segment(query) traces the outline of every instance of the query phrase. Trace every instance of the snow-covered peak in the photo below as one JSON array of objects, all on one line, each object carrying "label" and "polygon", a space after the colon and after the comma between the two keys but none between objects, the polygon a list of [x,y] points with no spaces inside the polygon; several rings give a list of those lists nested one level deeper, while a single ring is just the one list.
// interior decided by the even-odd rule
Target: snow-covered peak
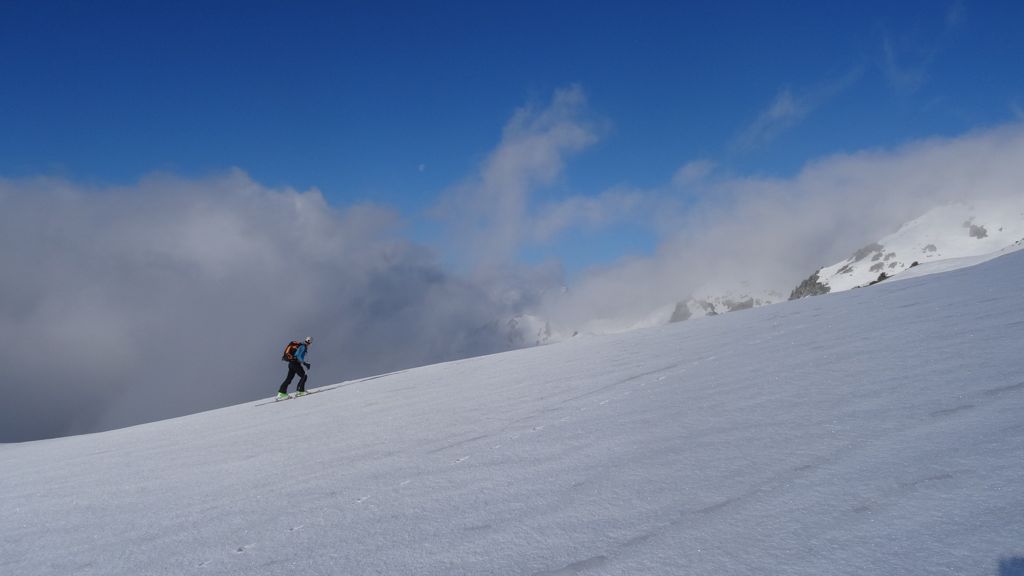
[{"label": "snow-covered peak", "polygon": [[509,343],[515,348],[542,345],[564,340],[568,336],[553,328],[549,321],[536,315],[526,314],[518,314],[505,321],[505,329]]},{"label": "snow-covered peak", "polygon": [[735,287],[718,287],[706,286],[698,290],[688,299],[677,304],[671,320],[675,322],[708,316],[713,316],[762,306],[779,302],[785,300],[784,296],[774,291],[756,287],[752,282],[741,282]]},{"label": "snow-covered peak", "polygon": [[993,254],[1014,244],[1024,238],[1024,198],[1007,203],[969,204],[957,203],[940,206],[905,224],[895,232],[858,250],[847,259],[821,269],[793,291],[793,298],[829,292],[839,292],[866,285],[879,280],[881,276],[890,277],[919,264]]}]

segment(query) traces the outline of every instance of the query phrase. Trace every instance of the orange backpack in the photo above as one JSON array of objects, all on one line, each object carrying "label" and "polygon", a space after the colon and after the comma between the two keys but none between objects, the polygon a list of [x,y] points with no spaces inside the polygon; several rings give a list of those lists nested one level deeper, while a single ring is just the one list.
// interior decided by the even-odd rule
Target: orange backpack
[{"label": "orange backpack", "polygon": [[296,360],[294,354],[297,349],[301,343],[298,341],[291,341],[286,347],[282,356],[282,361],[291,361]]}]

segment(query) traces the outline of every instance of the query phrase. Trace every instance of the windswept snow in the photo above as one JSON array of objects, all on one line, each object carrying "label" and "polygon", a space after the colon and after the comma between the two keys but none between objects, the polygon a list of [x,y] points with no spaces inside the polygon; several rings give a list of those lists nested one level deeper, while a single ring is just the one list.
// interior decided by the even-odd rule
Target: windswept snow
[{"label": "windswept snow", "polygon": [[104,433],[0,447],[0,575],[321,574],[726,575],[1012,575],[1024,562],[1024,306],[1024,252],[1016,252],[977,266],[895,283],[624,334],[578,338],[556,345],[444,364],[339,385],[320,394],[277,404],[250,404]]}]

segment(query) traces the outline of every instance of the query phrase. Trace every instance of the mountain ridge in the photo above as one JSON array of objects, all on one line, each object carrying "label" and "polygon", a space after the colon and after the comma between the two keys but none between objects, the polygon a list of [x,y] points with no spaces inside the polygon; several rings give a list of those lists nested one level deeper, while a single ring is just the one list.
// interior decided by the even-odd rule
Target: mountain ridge
[{"label": "mountain ridge", "polygon": [[787,296],[748,280],[729,287],[702,286],[686,298],[656,306],[641,317],[610,319],[593,319],[576,326],[559,326],[541,315],[524,313],[504,321],[507,340],[515,346],[534,346],[563,341],[581,334],[608,334],[720,315],[807,297],[839,292],[870,285],[897,276],[918,265],[942,261],[955,262],[963,258],[973,262],[974,257],[997,254],[1024,241],[1024,198],[997,202],[975,203],[954,202],[937,206],[902,225],[894,232],[864,246],[845,259],[820,268],[803,280],[794,280],[794,287]]},{"label": "mountain ridge", "polygon": [[818,270],[794,289],[789,299],[847,290],[889,278],[922,263],[994,254],[1024,240],[1024,202],[1004,204],[980,204],[952,203],[937,207],[906,223],[895,232],[858,250],[846,259]]}]

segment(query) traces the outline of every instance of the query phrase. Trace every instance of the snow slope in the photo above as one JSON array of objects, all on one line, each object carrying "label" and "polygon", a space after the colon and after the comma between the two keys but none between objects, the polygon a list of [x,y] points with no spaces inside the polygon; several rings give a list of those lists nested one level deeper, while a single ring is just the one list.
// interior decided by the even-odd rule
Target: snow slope
[{"label": "snow slope", "polygon": [[624,334],[578,338],[559,344],[439,365],[343,384],[307,398],[261,405],[262,401],[116,431],[0,447],[0,575],[304,574],[541,575],[1019,575],[1024,565],[1024,357],[1022,353],[1024,252],[1015,252],[971,268]]}]

